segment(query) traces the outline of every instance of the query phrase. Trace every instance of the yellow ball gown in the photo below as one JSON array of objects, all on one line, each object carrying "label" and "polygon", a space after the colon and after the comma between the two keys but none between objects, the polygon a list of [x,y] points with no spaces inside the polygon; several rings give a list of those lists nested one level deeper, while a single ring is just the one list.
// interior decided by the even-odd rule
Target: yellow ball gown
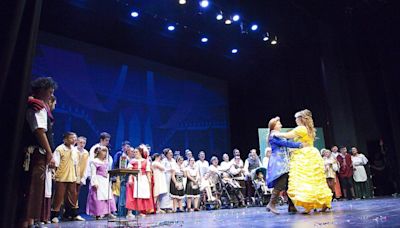
[{"label": "yellow ball gown", "polygon": [[288,195],[296,206],[304,207],[308,211],[318,208],[322,208],[324,205],[330,208],[331,207],[332,193],[326,182],[326,177],[324,169],[324,162],[317,148],[313,147],[313,139],[308,134],[306,127],[302,126],[297,126],[293,131],[297,137],[294,140],[310,146],[292,151],[290,158],[290,166],[288,188]]}]

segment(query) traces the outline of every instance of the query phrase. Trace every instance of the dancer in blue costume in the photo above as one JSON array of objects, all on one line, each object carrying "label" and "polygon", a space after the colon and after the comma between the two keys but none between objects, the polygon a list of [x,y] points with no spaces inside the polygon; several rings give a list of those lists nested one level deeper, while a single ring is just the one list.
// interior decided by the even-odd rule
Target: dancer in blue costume
[{"label": "dancer in blue costume", "polygon": [[[289,153],[287,148],[302,148],[303,146],[301,143],[289,141],[275,136],[276,133],[280,132],[282,125],[279,117],[275,117],[270,120],[268,126],[270,130],[270,133],[267,139],[269,145],[271,146],[272,152],[270,159],[268,163],[267,178],[267,184],[269,188],[273,188],[272,194],[269,202],[267,206],[267,211],[270,211],[275,214],[279,214],[276,208],[276,202],[279,195],[281,191],[286,191],[288,188],[289,159]],[[292,213],[298,212],[289,197],[288,202],[289,206],[288,211]]]}]

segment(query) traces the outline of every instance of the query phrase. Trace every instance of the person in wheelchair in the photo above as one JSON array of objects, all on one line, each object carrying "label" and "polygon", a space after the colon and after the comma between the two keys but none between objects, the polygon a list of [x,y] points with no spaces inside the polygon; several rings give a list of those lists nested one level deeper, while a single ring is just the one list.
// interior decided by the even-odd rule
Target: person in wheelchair
[{"label": "person in wheelchair", "polygon": [[212,194],[214,189],[215,192],[216,185],[219,181],[220,166],[218,164],[219,162],[217,157],[213,156],[210,161],[211,165],[209,167],[208,171],[202,179],[201,184],[201,190],[205,190],[207,195],[207,201],[215,201],[216,197]]},{"label": "person in wheelchair", "polygon": [[262,171],[258,171],[257,173],[256,171],[256,179],[255,177],[254,181],[256,185],[256,190],[264,195],[266,195],[270,194],[270,189],[267,187],[264,176]]}]

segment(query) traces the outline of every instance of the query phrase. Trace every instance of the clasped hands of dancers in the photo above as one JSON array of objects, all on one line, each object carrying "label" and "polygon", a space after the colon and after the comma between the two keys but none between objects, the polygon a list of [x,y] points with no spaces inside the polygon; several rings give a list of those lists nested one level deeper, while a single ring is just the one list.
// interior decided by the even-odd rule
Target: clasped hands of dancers
[{"label": "clasped hands of dancers", "polygon": [[[282,125],[279,117],[272,118],[268,124],[270,132],[267,138],[267,144],[270,145],[272,152],[268,165],[267,183],[269,188],[273,188],[270,200],[267,206],[267,210],[275,214],[279,214],[275,205],[281,191],[287,191],[289,205],[288,210],[291,214],[297,212],[296,206],[304,207],[304,214],[308,214],[314,209],[320,209],[324,212],[331,207],[332,193],[326,182],[324,167],[324,162],[317,148],[314,147],[314,142],[316,135],[311,111],[306,109],[296,113],[295,116],[297,127],[288,132],[281,132]],[[287,148],[294,148],[290,153]]]}]

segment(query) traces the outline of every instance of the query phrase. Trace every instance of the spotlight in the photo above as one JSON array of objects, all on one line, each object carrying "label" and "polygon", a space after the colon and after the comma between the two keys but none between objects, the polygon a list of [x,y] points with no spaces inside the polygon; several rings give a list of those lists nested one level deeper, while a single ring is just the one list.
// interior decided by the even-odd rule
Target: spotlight
[{"label": "spotlight", "polygon": [[202,8],[207,8],[209,5],[209,1],[207,0],[201,0],[199,3]]},{"label": "spotlight", "polygon": [[232,18],[234,22],[235,20],[235,22],[239,20],[240,18],[240,16],[236,14],[236,16],[235,14]]},{"label": "spotlight", "polygon": [[271,40],[271,45],[276,45],[277,43],[277,36],[275,36],[274,39]]},{"label": "spotlight", "polygon": [[222,20],[223,18],[223,17],[222,13],[218,13],[220,14],[217,14],[216,19],[218,20]]},{"label": "spotlight", "polygon": [[238,53],[238,49],[233,49],[232,48],[231,53],[234,54]]},{"label": "spotlight", "polygon": [[139,16],[139,13],[135,11],[133,11],[132,13],[131,11],[131,16],[135,18]]},{"label": "spotlight", "polygon": [[169,25],[167,29],[170,31],[174,31],[175,30],[175,26],[171,25],[170,26]]},{"label": "spotlight", "polygon": [[205,43],[208,42],[208,38],[206,37],[202,37],[201,40],[201,42]]},{"label": "spotlight", "polygon": [[226,25],[229,25],[233,22],[229,19],[226,19],[225,22]]},{"label": "spotlight", "polygon": [[186,0],[179,0],[179,4],[183,5],[186,4]]},{"label": "spotlight", "polygon": [[268,41],[269,39],[269,33],[267,32],[263,37],[263,41]]},{"label": "spotlight", "polygon": [[251,26],[251,30],[254,31],[256,31],[258,29],[258,25],[254,24]]}]

